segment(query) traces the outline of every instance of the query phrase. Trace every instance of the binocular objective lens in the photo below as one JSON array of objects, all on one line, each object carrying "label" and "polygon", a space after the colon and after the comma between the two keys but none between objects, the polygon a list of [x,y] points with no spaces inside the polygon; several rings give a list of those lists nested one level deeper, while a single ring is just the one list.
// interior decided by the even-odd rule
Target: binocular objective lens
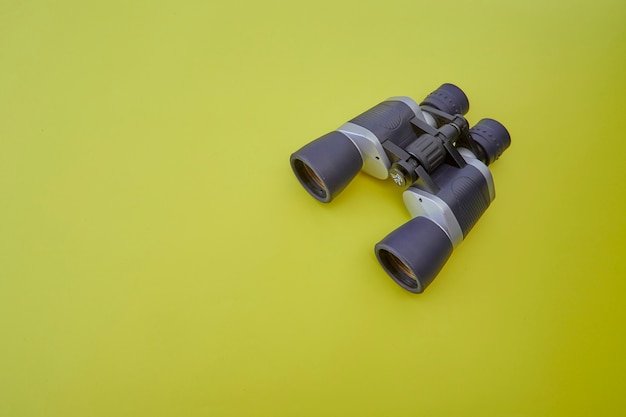
[{"label": "binocular objective lens", "polygon": [[339,131],[333,131],[309,143],[291,155],[290,162],[295,175],[303,186],[313,197],[322,202],[328,203],[341,192],[358,173],[361,169],[363,162],[360,151],[350,139]]},{"label": "binocular objective lens", "polygon": [[294,160],[294,169],[297,176],[308,191],[317,196],[323,199],[325,199],[327,195],[326,188],[322,180],[309,165],[300,160]]},{"label": "binocular objective lens", "polygon": [[390,274],[393,278],[400,281],[407,286],[415,289],[418,287],[416,274],[411,270],[412,269],[396,256],[390,252],[385,250],[380,250],[379,253],[380,260],[383,266]]},{"label": "binocular objective lens", "polygon": [[383,269],[401,286],[410,292],[421,293],[432,281],[442,268],[452,252],[453,248],[452,242],[443,229],[430,219],[422,216],[417,216],[392,232],[375,246],[375,253]]}]

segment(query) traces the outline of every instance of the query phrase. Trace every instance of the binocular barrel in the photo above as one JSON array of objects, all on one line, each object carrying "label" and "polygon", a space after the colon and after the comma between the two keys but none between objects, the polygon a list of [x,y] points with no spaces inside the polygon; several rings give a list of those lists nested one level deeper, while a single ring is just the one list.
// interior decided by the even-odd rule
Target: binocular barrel
[{"label": "binocular barrel", "polygon": [[[342,191],[361,170],[379,179],[387,179],[392,164],[382,145],[386,141],[391,141],[402,147],[416,138],[410,121],[416,117],[434,128],[439,127],[435,118],[409,97],[393,97],[368,110],[331,132],[306,145],[291,155],[290,162],[295,175],[303,186],[313,197],[322,202],[328,203]],[[444,84],[425,99],[421,104],[449,114],[465,114],[469,109],[469,102],[462,90],[451,84]]]},{"label": "binocular barrel", "polygon": [[431,283],[440,271],[451,254],[453,249],[459,245],[489,206],[495,197],[494,183],[489,169],[467,149],[459,150],[468,164],[461,168],[450,165],[443,165],[431,176],[437,186],[436,191],[427,188],[422,184],[415,184],[407,189],[403,194],[404,203],[413,219],[396,229],[375,246],[375,254],[383,268],[399,285],[411,292],[420,293]]},{"label": "binocular barrel", "polygon": [[489,167],[510,145],[511,139],[506,127],[492,119],[483,119],[470,129],[464,115],[469,109],[469,102],[462,90],[451,84],[444,84],[425,98],[419,105],[409,97],[393,97],[375,106],[329,133],[306,145],[291,155],[290,162],[295,175],[306,190],[316,199],[325,203],[332,201],[361,170],[381,180],[391,176],[398,186],[408,186],[402,196],[412,219],[392,232],[375,246],[375,254],[383,269],[403,288],[414,293],[421,293],[439,273],[455,247],[459,245],[495,198],[495,188]]}]

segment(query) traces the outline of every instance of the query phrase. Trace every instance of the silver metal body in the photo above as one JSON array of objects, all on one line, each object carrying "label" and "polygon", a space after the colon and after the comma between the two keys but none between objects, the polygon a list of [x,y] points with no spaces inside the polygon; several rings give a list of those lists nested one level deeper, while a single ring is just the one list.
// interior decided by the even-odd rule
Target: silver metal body
[{"label": "silver metal body", "polygon": [[[376,178],[383,180],[389,178],[389,171],[391,164],[382,147],[381,141],[374,133],[367,129],[353,123],[347,122],[336,130],[346,135],[352,141],[359,151],[363,160],[363,164],[362,171]],[[425,121],[431,126],[436,127],[436,123],[433,117],[426,112],[422,111],[418,104],[410,97],[402,96],[388,98],[386,101],[400,101],[410,107],[415,116]]]},{"label": "silver metal body", "polygon": [[[449,206],[440,198],[424,190],[413,187],[406,190],[403,194],[403,200],[407,209],[412,217],[424,216],[436,223],[448,236],[454,247],[458,246],[464,238],[462,230],[454,214]],[[495,196],[495,189],[492,174],[486,165],[476,158],[472,152],[464,148],[459,148],[459,152],[468,164],[474,166],[485,178],[489,190],[490,202],[494,200]]]},{"label": "silver metal body", "polygon": [[348,122],[336,129],[347,136],[354,144],[360,153],[363,161],[362,171],[376,178],[384,180],[388,177],[388,171],[391,165],[387,156],[382,147],[381,142],[374,133],[367,129],[353,123]]}]

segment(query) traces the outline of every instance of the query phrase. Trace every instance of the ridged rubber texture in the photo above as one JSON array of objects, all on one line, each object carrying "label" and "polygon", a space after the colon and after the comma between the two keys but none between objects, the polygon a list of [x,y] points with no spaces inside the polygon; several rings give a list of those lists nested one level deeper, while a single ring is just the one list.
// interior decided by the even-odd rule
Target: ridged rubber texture
[{"label": "ridged rubber texture", "polygon": [[444,160],[446,156],[446,152],[441,140],[430,135],[424,134],[417,140],[407,146],[406,150],[409,154],[413,155],[428,172],[432,171],[440,165]]},{"label": "ridged rubber texture", "polygon": [[[315,198],[322,202],[327,203],[333,199],[345,188],[361,169],[363,161],[360,153],[352,141],[343,134],[337,131],[333,131],[306,145],[291,155],[290,162],[295,175],[307,191]],[[319,187],[310,171],[306,169],[305,164],[321,181],[324,187]]]},{"label": "ridged rubber texture", "polygon": [[503,125],[497,121],[492,119],[482,119],[474,126],[469,130],[473,140],[479,144],[485,152],[487,159],[484,164],[489,165],[499,158],[502,154],[511,144],[511,138],[509,133]]},{"label": "ridged rubber texture", "polygon": [[398,146],[403,147],[416,137],[409,121],[416,116],[409,106],[402,102],[398,101],[385,101],[375,106],[349,121],[373,132],[381,143],[389,139]]},{"label": "ridged rubber texture", "polygon": [[449,114],[466,114],[469,110],[469,100],[463,91],[458,87],[452,84],[444,84],[436,90],[429,94],[426,98],[420,105],[429,105]]},{"label": "ridged rubber texture", "polygon": [[441,199],[450,207],[458,222],[465,238],[476,223],[491,203],[487,181],[481,172],[476,168],[469,164],[462,168],[458,168],[453,166],[444,164],[437,169],[431,176],[434,181],[440,189],[436,195]]},{"label": "ridged rubber texture", "polygon": [[[375,254],[384,270],[403,288],[414,293],[421,293],[434,279],[443,267],[453,250],[453,246],[447,234],[429,218],[419,216],[409,221],[392,232],[375,246]],[[402,269],[396,267],[397,263],[388,256],[390,252],[416,275],[415,285],[410,285],[411,279]]]}]

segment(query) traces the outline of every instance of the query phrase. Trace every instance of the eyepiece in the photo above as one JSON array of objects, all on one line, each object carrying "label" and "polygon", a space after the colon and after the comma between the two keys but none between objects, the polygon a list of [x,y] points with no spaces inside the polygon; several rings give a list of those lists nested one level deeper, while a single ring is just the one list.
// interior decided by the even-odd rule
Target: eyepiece
[{"label": "eyepiece", "polygon": [[463,91],[458,87],[452,84],[447,83],[442,85],[436,90],[429,94],[426,98],[420,105],[427,105],[452,115],[457,114],[465,115],[469,109],[469,100]]},{"label": "eyepiece", "polygon": [[333,131],[304,146],[304,147],[292,154],[290,160],[293,171],[302,185],[313,197],[322,202],[327,203],[337,196],[349,183],[361,169],[363,162],[360,152],[350,139],[338,131]]},{"label": "eyepiece", "polygon": [[421,293],[431,283],[442,268],[452,252],[453,246],[449,237],[438,225],[428,218],[420,216],[413,219],[396,229],[375,246],[375,254],[382,267],[394,281],[407,290],[414,293]]},{"label": "eyepiece", "polygon": [[487,165],[489,165],[500,157],[503,152],[511,145],[511,138],[509,133],[503,125],[495,120],[486,118],[479,121],[475,126],[470,129],[470,133],[473,139],[480,147],[484,151],[484,155],[476,155]]}]

